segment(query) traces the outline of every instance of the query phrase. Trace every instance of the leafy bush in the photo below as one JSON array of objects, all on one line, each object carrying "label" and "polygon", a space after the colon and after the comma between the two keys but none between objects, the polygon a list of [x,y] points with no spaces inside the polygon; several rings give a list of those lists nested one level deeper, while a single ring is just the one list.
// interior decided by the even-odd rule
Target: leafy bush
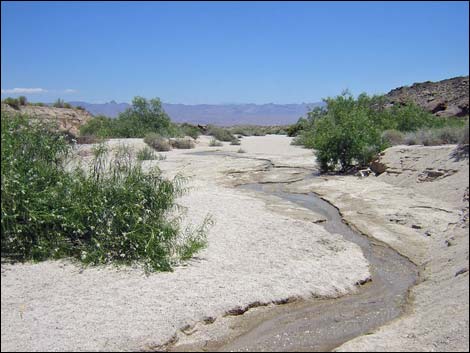
[{"label": "leafy bush", "polygon": [[81,134],[95,135],[109,138],[113,137],[118,138],[143,137],[149,133],[156,133],[162,136],[168,137],[173,136],[183,136],[183,130],[176,125],[171,123],[169,116],[165,113],[159,99],[153,99],[147,100],[141,97],[135,97],[132,102],[132,106],[122,113],[116,119],[112,119],[105,117],[94,118],[81,127]]},{"label": "leafy bush", "polygon": [[23,106],[27,105],[27,98],[24,96],[20,96],[19,95],[18,100],[19,105]]},{"label": "leafy bush", "polygon": [[154,149],[158,151],[170,151],[171,149],[171,145],[168,139],[161,136],[155,133],[150,133],[145,136],[144,141],[147,144]]},{"label": "leafy bush", "polygon": [[103,116],[98,116],[91,119],[85,124],[80,127],[80,136],[84,137],[87,136],[94,136],[102,138],[106,138],[114,136],[114,130],[115,128],[114,121],[110,118]]},{"label": "leafy bush", "polygon": [[322,170],[333,170],[339,167],[343,172],[352,166],[364,166],[380,151],[391,144],[402,143],[421,143],[428,145],[454,142],[460,134],[462,122],[437,118],[412,103],[386,108],[384,96],[368,96],[362,93],[355,100],[349,92],[345,92],[341,95],[323,100],[328,104],[326,108],[317,108],[308,113],[307,118],[300,119],[296,127],[290,129],[292,134],[299,133],[292,143],[316,149],[319,163]]},{"label": "leafy bush", "polygon": [[75,109],[83,111],[85,111],[85,108],[81,106],[76,106]]},{"label": "leafy bush", "polygon": [[47,105],[46,104],[41,102],[36,102],[38,103],[30,103],[30,105],[35,106],[39,106],[43,107]]},{"label": "leafy bush", "polygon": [[106,147],[102,143],[94,149],[94,159],[88,171],[78,167],[70,171],[64,166],[71,151],[63,136],[54,132],[47,126],[40,123],[31,123],[24,117],[11,117],[2,114],[1,125],[1,213],[1,253],[3,257],[21,260],[38,260],[68,257],[76,258],[86,264],[122,263],[126,264],[141,263],[149,270],[171,270],[172,264],[179,259],[188,258],[192,253],[205,245],[205,230],[210,220],[205,221],[195,232],[181,231],[177,215],[171,219],[169,214],[175,212],[175,198],[184,192],[183,181],[180,177],[170,180],[164,179],[157,168],[145,174],[139,164],[133,164],[128,150],[121,148],[113,158],[109,159]]},{"label": "leafy bush", "polygon": [[317,158],[322,170],[334,170],[339,165],[343,172],[354,164],[366,165],[384,146],[381,138],[379,126],[381,122],[377,117],[372,107],[376,102],[375,97],[370,98],[365,95],[360,95],[356,101],[349,93],[345,92],[338,97],[326,99],[328,109],[316,109],[309,113],[306,123],[307,129],[300,136],[306,146],[315,148],[317,152]]},{"label": "leafy bush", "polygon": [[219,147],[224,145],[221,142],[214,138],[213,137],[210,141],[209,146],[212,147]]},{"label": "leafy bush", "polygon": [[19,110],[20,106],[20,103],[18,99],[13,99],[15,98],[8,97],[3,100],[3,104],[4,103],[15,109]]},{"label": "leafy bush", "polygon": [[179,130],[180,128],[182,137],[187,136],[189,136],[196,140],[199,136],[201,133],[200,129],[198,127],[191,124],[186,123],[182,123],[184,124],[179,125]]}]

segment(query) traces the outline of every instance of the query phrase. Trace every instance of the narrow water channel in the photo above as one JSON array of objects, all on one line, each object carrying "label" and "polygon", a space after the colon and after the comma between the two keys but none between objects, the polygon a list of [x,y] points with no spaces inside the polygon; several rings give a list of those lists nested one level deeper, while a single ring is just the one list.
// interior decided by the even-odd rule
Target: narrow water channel
[{"label": "narrow water channel", "polygon": [[[207,347],[219,351],[329,351],[355,337],[369,333],[403,314],[408,300],[408,290],[418,281],[418,270],[416,266],[387,245],[359,233],[343,222],[341,215],[336,208],[313,193],[305,194],[297,194],[285,192],[282,184],[254,184],[239,185],[239,188],[257,193],[265,193],[279,197],[323,215],[328,220],[322,224],[328,232],[340,234],[347,240],[359,245],[370,265],[371,281],[361,285],[356,293],[333,299],[315,299],[274,307],[268,313],[263,312],[257,321],[252,318],[243,325],[242,333],[235,338],[224,342],[213,342]],[[219,155],[238,157],[224,153]]]}]

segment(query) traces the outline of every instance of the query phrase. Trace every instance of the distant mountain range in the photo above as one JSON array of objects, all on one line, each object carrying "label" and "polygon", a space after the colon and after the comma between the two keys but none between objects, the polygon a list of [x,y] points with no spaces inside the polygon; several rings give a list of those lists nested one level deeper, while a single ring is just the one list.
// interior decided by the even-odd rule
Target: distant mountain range
[{"label": "distant mountain range", "polygon": [[[163,108],[173,121],[178,123],[185,122],[196,124],[213,124],[221,126],[228,126],[245,124],[258,125],[285,125],[295,123],[300,117],[305,116],[308,111],[315,107],[324,105],[324,103],[281,104],[229,104],[213,105],[209,104],[191,105],[163,103]],[[131,105],[127,103],[118,103],[114,101],[101,104],[95,104],[77,101],[70,102],[72,106],[81,106],[94,115],[103,115],[114,118],[120,113],[126,110]]]}]

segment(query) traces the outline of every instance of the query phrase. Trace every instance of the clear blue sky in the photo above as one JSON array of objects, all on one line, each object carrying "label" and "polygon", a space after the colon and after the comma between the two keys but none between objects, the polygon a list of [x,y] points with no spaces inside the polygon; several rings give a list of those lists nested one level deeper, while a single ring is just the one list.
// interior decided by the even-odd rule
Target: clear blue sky
[{"label": "clear blue sky", "polygon": [[469,74],[469,2],[363,2],[244,2],[155,2],[69,2],[3,2],[1,6],[1,77],[2,98],[23,93],[32,101],[51,101],[61,97],[66,100],[84,100],[89,102],[120,101],[129,102],[133,96],[160,97],[164,102],[193,104],[206,103],[288,103],[315,102],[324,97],[338,94],[346,88],[355,93],[385,93],[398,86],[428,80],[432,81]]}]

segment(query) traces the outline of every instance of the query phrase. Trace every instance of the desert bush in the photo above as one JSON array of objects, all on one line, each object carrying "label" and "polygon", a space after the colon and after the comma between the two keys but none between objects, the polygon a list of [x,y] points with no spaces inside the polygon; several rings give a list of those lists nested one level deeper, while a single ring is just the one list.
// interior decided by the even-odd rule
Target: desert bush
[{"label": "desert bush", "polygon": [[41,102],[36,102],[38,103],[30,103],[30,105],[35,106],[39,106],[43,107],[47,105],[46,104]]},{"label": "desert bush", "polygon": [[214,138],[213,137],[210,141],[209,146],[212,147],[219,147],[224,145],[221,142]]},{"label": "desert bush", "polygon": [[85,111],[85,108],[81,106],[76,106],[75,109],[83,111]]},{"label": "desert bush", "polygon": [[195,147],[195,145],[193,141],[191,139],[187,138],[176,138],[174,139],[170,139],[170,143],[173,148],[182,149],[191,149]]},{"label": "desert bush", "polygon": [[383,140],[391,146],[403,144],[405,143],[405,135],[401,132],[397,130],[385,130],[381,135]]},{"label": "desert bush", "polygon": [[250,136],[264,136],[268,134],[287,134],[288,126],[272,126],[250,125],[235,125],[226,129],[233,135]]},{"label": "desert bush", "polygon": [[229,142],[233,140],[235,138],[234,137],[230,131],[226,129],[212,125],[208,125],[207,128],[207,134],[214,137],[216,140]]},{"label": "desert bush", "polygon": [[240,145],[241,143],[239,139],[238,138],[234,138],[230,143],[232,145]]},{"label": "desert bush", "polygon": [[114,132],[115,126],[114,121],[110,118],[103,116],[97,116],[92,118],[85,124],[80,127],[80,136],[84,137],[87,136],[94,136],[103,138],[107,138],[112,137],[116,134]]},{"label": "desert bush", "polygon": [[141,97],[134,97],[131,107],[121,114],[115,119],[101,117],[99,121],[93,121],[97,118],[92,119],[82,127],[82,135],[85,130],[87,134],[93,134],[99,136],[122,138],[138,137],[141,138],[150,133],[155,133],[167,137],[176,136],[183,137],[186,131],[175,124],[171,123],[170,119],[163,109],[159,99],[152,99],[148,100]]},{"label": "desert bush", "polygon": [[24,106],[27,105],[27,98],[24,96],[19,96],[18,98],[18,102],[20,106]]},{"label": "desert bush", "polygon": [[467,142],[468,140],[468,128],[465,126],[445,126],[441,128],[429,128],[419,129],[418,131],[407,133],[405,137],[405,142],[410,145],[418,145],[431,146],[447,144],[458,144],[465,140],[465,135],[467,132]]},{"label": "desert bush", "polygon": [[[335,170],[338,165],[343,172],[354,164],[365,165],[372,159],[374,155],[384,147],[382,141],[378,124],[373,122],[376,118],[371,111],[371,105],[375,103],[375,99],[362,95],[356,100],[346,92],[337,97],[325,99],[329,109],[325,112],[321,110],[312,111],[310,128],[301,135],[306,145],[311,146],[317,150],[317,159],[322,170]],[[308,138],[305,137],[308,130]]]},{"label": "desert bush", "polygon": [[20,108],[20,104],[19,100],[14,98],[8,97],[3,100],[3,104],[4,103],[17,110],[21,109]]},{"label": "desert bush", "polygon": [[461,138],[462,139],[458,142],[461,144],[469,144],[469,122],[468,119],[464,127],[463,128],[463,132]]},{"label": "desert bush", "polygon": [[133,164],[127,148],[120,148],[114,158],[109,158],[105,145],[101,144],[94,147],[94,159],[88,171],[78,167],[67,171],[65,164],[71,151],[63,136],[58,134],[42,123],[32,124],[24,117],[2,116],[1,125],[1,213],[1,257],[19,260],[41,260],[52,258],[72,257],[88,264],[122,263],[127,264],[139,263],[149,270],[171,270],[173,263],[187,257],[205,245],[205,230],[209,222],[205,222],[189,235],[181,230],[178,222],[179,216],[170,217],[176,210],[175,199],[185,191],[180,176],[171,181],[163,178],[157,167],[145,174],[138,163]]},{"label": "desert bush", "polygon": [[246,153],[246,151],[241,148],[238,150],[237,149],[237,153]]},{"label": "desert bush", "polygon": [[143,161],[144,160],[153,160],[157,159],[156,157],[156,153],[151,149],[147,147],[146,147],[139,150],[136,155],[137,160]]},{"label": "desert bush", "polygon": [[64,106],[64,100],[60,99],[59,97],[53,104],[53,107],[58,108],[63,108]]},{"label": "desert bush", "polygon": [[196,140],[199,136],[201,133],[200,129],[196,126],[188,123],[182,123],[179,127],[182,133],[181,132],[182,137],[187,136],[189,136]]},{"label": "desert bush", "polygon": [[148,133],[144,138],[144,142],[154,149],[158,151],[170,151],[171,149],[171,145],[168,138],[163,137],[158,134],[154,133]]}]

